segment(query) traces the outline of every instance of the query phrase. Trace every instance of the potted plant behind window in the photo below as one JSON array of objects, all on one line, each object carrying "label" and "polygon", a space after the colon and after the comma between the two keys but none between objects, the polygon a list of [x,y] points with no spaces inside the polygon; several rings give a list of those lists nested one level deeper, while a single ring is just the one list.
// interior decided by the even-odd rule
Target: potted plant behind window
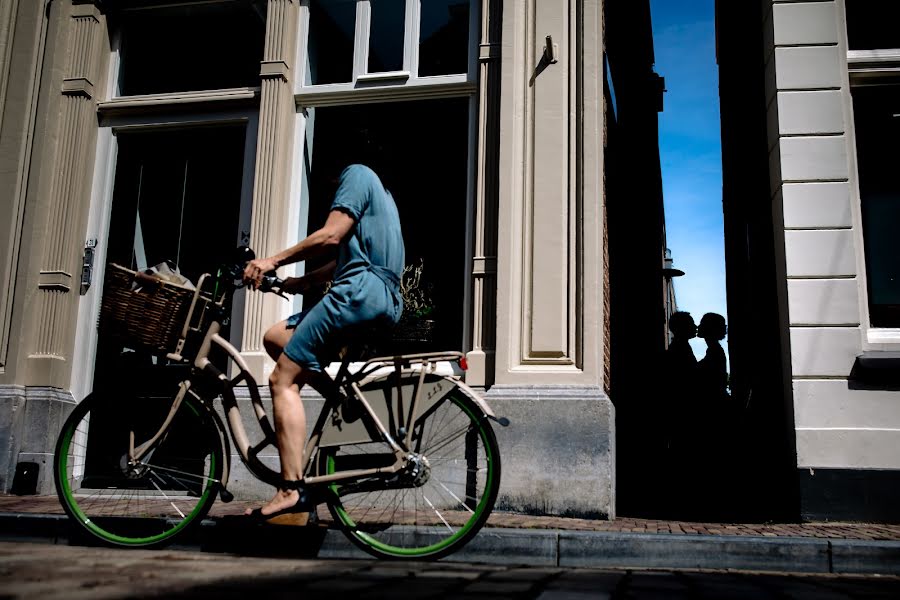
[{"label": "potted plant behind window", "polygon": [[431,285],[423,280],[424,260],[420,258],[417,263],[406,266],[401,276],[400,291],[404,306],[401,318],[394,330],[393,340],[400,350],[406,352],[425,350],[424,346],[432,343],[435,321],[433,320],[434,306],[431,294]]}]

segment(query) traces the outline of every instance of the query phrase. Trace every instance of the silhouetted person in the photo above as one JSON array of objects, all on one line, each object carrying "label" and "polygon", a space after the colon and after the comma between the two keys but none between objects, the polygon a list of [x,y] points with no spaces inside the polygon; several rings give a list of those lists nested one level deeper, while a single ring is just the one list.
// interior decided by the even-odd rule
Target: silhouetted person
[{"label": "silhouetted person", "polygon": [[727,390],[727,377],[725,353],[720,343],[726,335],[726,323],[724,317],[715,313],[708,313],[703,316],[696,334],[707,342],[707,352],[697,365],[697,386],[702,413],[698,423],[703,433],[703,451],[697,455],[697,467],[701,475],[702,498],[707,506],[703,513],[716,520],[726,518],[730,501],[729,495],[733,482],[729,475],[728,458],[731,454],[730,447],[735,424],[732,418],[729,394]]},{"label": "silhouetted person", "polygon": [[692,502],[691,485],[686,485],[685,475],[693,468],[694,443],[699,406],[697,400],[696,385],[697,362],[689,341],[696,336],[697,328],[690,313],[678,311],[669,318],[669,330],[673,336],[665,355],[665,382],[666,396],[660,416],[662,420],[661,432],[664,437],[667,462],[666,473],[667,489],[671,491],[669,496],[672,500],[669,507],[671,517],[682,517]]},{"label": "silhouetted person", "polygon": [[697,361],[688,340],[697,336],[697,328],[691,315],[686,312],[679,311],[670,316],[669,329],[673,337],[666,354],[666,361],[669,377],[676,378],[686,375],[693,377],[693,371],[696,367]]},{"label": "silhouetted person", "polygon": [[725,353],[719,342],[725,338],[726,330],[726,323],[724,317],[715,313],[708,313],[703,316],[696,334],[707,342],[707,351],[704,357],[698,364],[698,382],[706,400],[715,403],[721,403],[726,402],[728,397],[726,364]]}]

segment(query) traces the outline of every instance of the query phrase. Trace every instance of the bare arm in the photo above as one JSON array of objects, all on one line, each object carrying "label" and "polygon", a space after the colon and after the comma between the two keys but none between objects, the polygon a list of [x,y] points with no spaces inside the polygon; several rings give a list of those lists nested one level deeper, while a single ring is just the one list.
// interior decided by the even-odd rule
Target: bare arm
[{"label": "bare arm", "polygon": [[331,279],[336,268],[336,261],[332,260],[327,264],[300,277],[292,277],[285,279],[284,291],[292,294],[303,293],[307,291],[312,287],[316,285],[325,283]]},{"label": "bare arm", "polygon": [[255,259],[249,262],[244,272],[244,282],[253,282],[255,288],[265,273],[276,269],[281,266],[301,261],[335,251],[341,242],[352,229],[355,222],[351,216],[341,210],[331,210],[324,226],[297,244],[270,257]]}]

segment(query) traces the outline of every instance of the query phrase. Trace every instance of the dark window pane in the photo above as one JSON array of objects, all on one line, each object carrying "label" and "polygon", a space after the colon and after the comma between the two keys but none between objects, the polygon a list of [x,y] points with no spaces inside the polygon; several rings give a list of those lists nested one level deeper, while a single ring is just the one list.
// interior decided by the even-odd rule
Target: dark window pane
[{"label": "dark window pane", "polygon": [[122,38],[122,57],[119,83],[121,95],[132,95],[259,86],[260,62],[263,58],[265,31],[265,3],[235,3],[188,4],[164,8],[126,10],[112,15],[113,22],[118,22]]},{"label": "dark window pane", "polygon": [[145,257],[147,267],[171,260],[185,276],[196,282],[199,275],[214,268],[232,252],[236,244],[243,169],[245,130],[243,125],[187,127],[183,129],[166,128],[153,131],[120,133],[118,137],[118,154],[108,252],[108,260],[132,268],[138,266],[136,259],[138,252]]},{"label": "dark window pane", "polygon": [[468,40],[469,6],[468,0],[428,0],[421,3],[421,23],[418,76],[427,76],[466,73],[468,69]]},{"label": "dark window pane", "polygon": [[[397,204],[404,238],[407,265],[414,265],[421,259],[424,265],[422,280],[433,301],[433,313],[428,317],[435,323],[430,341],[410,342],[404,351],[424,351],[460,348],[462,343],[466,247],[465,243],[467,195],[468,98],[447,99],[315,108],[313,143],[306,148],[311,163],[308,231],[313,231],[325,223],[336,186],[335,177],[347,163],[361,162],[369,165],[378,173]],[[435,236],[434,229],[436,220],[434,207],[440,207],[440,230],[450,234]],[[423,197],[423,190],[428,190],[427,199]],[[304,304],[312,299],[307,294]]]},{"label": "dark window pane", "polygon": [[846,0],[846,12],[849,50],[865,50],[883,48],[900,48],[900,3],[895,0]]},{"label": "dark window pane", "polygon": [[353,60],[356,16],[356,0],[311,0],[310,5],[310,18],[308,46],[307,84],[315,85],[335,83],[346,83],[352,81]]},{"label": "dark window pane", "polygon": [[900,223],[900,180],[896,175],[896,145],[900,135],[900,85],[869,87],[854,89],[853,94],[861,200],[871,325],[878,327],[900,327],[900,246],[897,242],[897,228]]},{"label": "dark window pane", "polygon": [[405,0],[371,0],[371,11],[368,72],[372,73],[401,70],[403,66],[403,59],[405,24]]}]

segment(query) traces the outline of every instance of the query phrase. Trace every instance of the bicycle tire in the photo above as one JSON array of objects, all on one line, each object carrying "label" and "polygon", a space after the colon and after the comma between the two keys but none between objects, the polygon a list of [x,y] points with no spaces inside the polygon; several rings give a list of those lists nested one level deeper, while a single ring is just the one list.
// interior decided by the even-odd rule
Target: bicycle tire
[{"label": "bicycle tire", "polygon": [[189,394],[185,396],[167,432],[138,469],[128,469],[124,464],[130,431],[134,431],[136,443],[149,438],[161,425],[172,404],[172,398],[134,399],[94,393],[78,404],[66,421],[59,436],[54,455],[54,478],[59,499],[66,513],[81,530],[106,545],[122,547],[158,547],[166,545],[201,521],[214,501],[219,488],[224,459],[215,419],[204,404]]},{"label": "bicycle tire", "polygon": [[[428,480],[420,486],[393,487],[384,476],[348,485],[332,484],[326,500],[330,513],[345,535],[360,549],[378,558],[435,560],[457,551],[477,534],[491,513],[498,494],[501,470],[499,447],[488,419],[474,401],[456,388],[416,422],[412,449],[427,457],[430,471]],[[368,453],[364,447],[377,444],[356,445],[327,449],[322,456],[322,472],[333,473],[340,458],[380,455]],[[383,443],[380,454],[386,456]],[[358,491],[360,485],[369,490]]]}]

